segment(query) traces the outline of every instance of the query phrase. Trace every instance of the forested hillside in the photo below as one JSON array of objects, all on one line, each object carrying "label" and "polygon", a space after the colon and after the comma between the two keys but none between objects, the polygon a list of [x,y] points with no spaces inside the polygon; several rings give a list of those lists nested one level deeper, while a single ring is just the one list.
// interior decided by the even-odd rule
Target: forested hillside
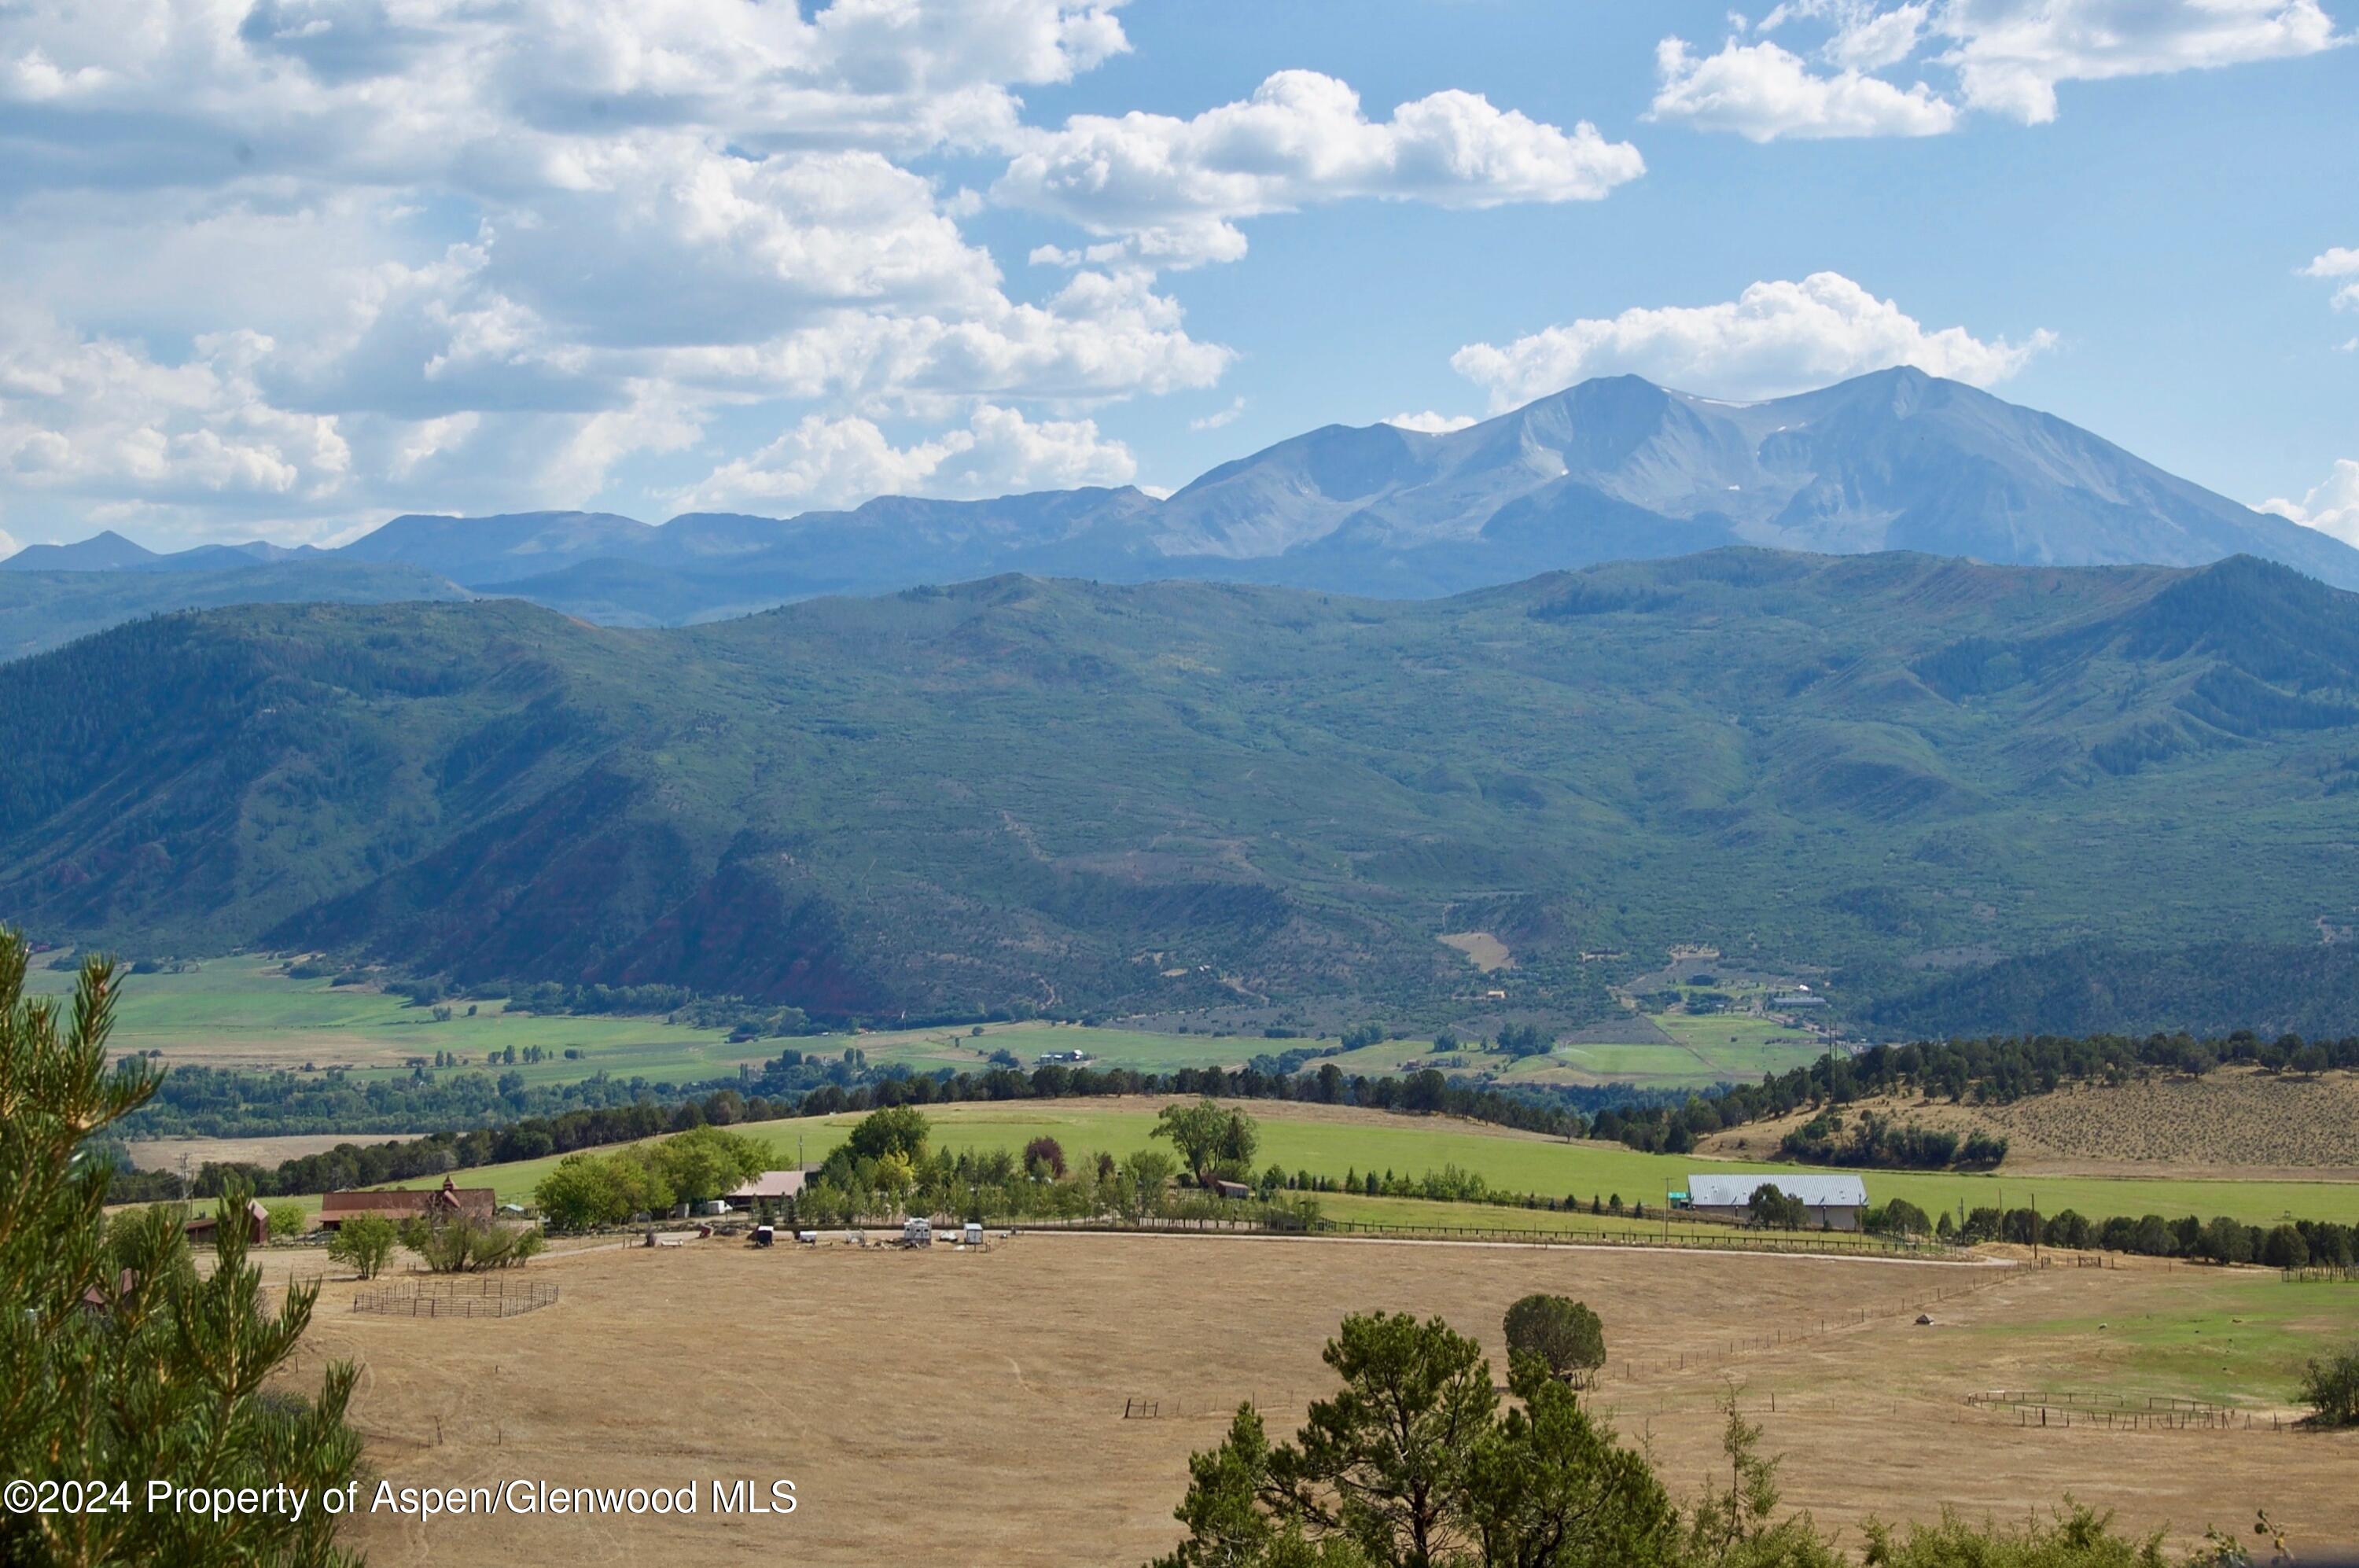
[{"label": "forested hillside", "polygon": [[[1922,1033],[2013,993],[1994,982],[1944,985],[1942,965],[2028,956],[2090,941],[2148,954],[2235,932],[2267,950],[2311,947],[2359,914],[2359,600],[2245,558],[2198,570],[1999,568],[1904,554],[1833,558],[1732,550],[1562,574],[1440,602],[1380,603],[1277,589],[1186,583],[1123,587],[1009,578],[868,600],[822,600],[735,622],[667,632],[599,628],[519,603],[236,608],[141,621],[11,667],[0,711],[16,754],[0,786],[0,916],[46,938],[98,937],[138,953],[213,953],[242,943],[342,949],[448,977],[677,984],[803,1007],[818,1017],[1185,1008],[1327,997],[1442,1017],[1474,1009],[1575,1020],[1606,1010],[1605,984],[1685,942],[1762,968],[1832,970],[1837,1005]],[[1482,975],[1439,935],[1491,934],[1507,965]]]}]

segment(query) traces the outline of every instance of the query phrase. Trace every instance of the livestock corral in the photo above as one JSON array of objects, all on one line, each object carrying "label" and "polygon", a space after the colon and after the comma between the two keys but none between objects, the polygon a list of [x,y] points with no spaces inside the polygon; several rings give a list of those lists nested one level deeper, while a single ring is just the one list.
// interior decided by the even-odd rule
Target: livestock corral
[{"label": "livestock corral", "polygon": [[[2247,1529],[2258,1506],[2299,1542],[2359,1542],[2359,1436],[2298,1430],[2292,1397],[2303,1356],[2359,1338],[2359,1290],[2286,1280],[2277,1272],[2126,1259],[2111,1268],[2038,1267],[2027,1258],[1946,1261],[1363,1240],[1025,1233],[986,1247],[752,1247],[724,1235],[663,1248],[608,1244],[553,1254],[530,1268],[561,1292],[529,1314],[462,1323],[350,1311],[357,1282],[327,1282],[298,1380],[335,1356],[364,1366],[352,1413],[377,1474],[397,1487],[696,1487],[699,1511],[614,1517],[495,1512],[419,1519],[361,1516],[350,1541],[377,1564],[537,1561],[1138,1563],[1170,1547],[1190,1453],[1216,1443],[1234,1406],[1250,1399],[1284,1436],[1334,1387],[1320,1350],[1344,1313],[1378,1308],[1440,1315],[1483,1341],[1503,1376],[1502,1312],[1528,1290],[1577,1295],[1602,1315],[1610,1359],[1590,1399],[1687,1494],[1718,1471],[1719,1402],[1733,1394],[1785,1459],[1786,1500],[1859,1544],[1862,1519],[1934,1519],[1943,1507],[2013,1520],[2071,1494],[2139,1530]],[[2072,1410],[2201,1408],[2217,1420],[2038,1422],[1997,1390],[2071,1390]],[[792,1513],[713,1512],[713,1484],[792,1482]]]}]

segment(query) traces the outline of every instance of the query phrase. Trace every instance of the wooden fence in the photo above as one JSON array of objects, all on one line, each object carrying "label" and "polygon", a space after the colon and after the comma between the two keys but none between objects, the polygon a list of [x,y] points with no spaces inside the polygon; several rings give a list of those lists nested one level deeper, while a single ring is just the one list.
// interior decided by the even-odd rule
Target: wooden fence
[{"label": "wooden fence", "polygon": [[1126,1221],[1103,1218],[993,1221],[1018,1230],[1130,1234],[1160,1233],[1313,1236],[1467,1242],[1685,1249],[1724,1252],[1808,1254],[1891,1258],[1936,1262],[1972,1262],[1967,1254],[1932,1245],[1915,1246],[1846,1233],[1771,1233],[1734,1230],[1725,1235],[1595,1230],[1356,1222],[1322,1219],[1310,1225],[1246,1217],[1234,1219],[1189,1217]]},{"label": "wooden fence", "polygon": [[2134,1396],[2092,1390],[1995,1390],[1967,1394],[1968,1406],[1997,1411],[2013,1409],[2018,1416],[2018,1426],[2139,1431],[2291,1431],[2296,1424],[2277,1414],[2233,1410],[2201,1399],[2173,1396]]},{"label": "wooden fence", "polygon": [[397,1282],[356,1293],[352,1311],[384,1315],[439,1318],[508,1318],[551,1305],[559,1299],[559,1287],[553,1282],[500,1278]]}]

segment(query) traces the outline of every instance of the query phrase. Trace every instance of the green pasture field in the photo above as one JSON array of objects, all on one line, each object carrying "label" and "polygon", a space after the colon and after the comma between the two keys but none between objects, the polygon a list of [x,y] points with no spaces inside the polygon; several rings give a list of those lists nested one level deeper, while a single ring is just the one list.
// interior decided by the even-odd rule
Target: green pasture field
[{"label": "green pasture field", "polygon": [[[511,1015],[500,1000],[452,1001],[450,1019],[369,985],[289,978],[277,958],[238,955],[204,961],[194,972],[125,975],[113,1042],[118,1053],[160,1050],[164,1062],[261,1071],[342,1069],[363,1079],[406,1074],[409,1059],[450,1051],[467,1066],[517,1073],[529,1086],[555,1085],[605,1073],[615,1079],[679,1083],[724,1079],[789,1049],[825,1058],[856,1045],[874,1065],[905,1064],[915,1072],[984,1070],[995,1050],[1007,1050],[1027,1072],[1041,1053],[1082,1049],[1093,1066],[1166,1073],[1187,1067],[1240,1067],[1254,1057],[1319,1042],[1246,1036],[1183,1035],[1034,1022],[893,1031],[730,1041],[723,1031],[666,1022],[661,1017]],[[1549,1056],[1517,1060],[1470,1049],[1456,1054],[1469,1071],[1492,1071],[1509,1083],[1633,1083],[1657,1087],[1701,1087],[1723,1081],[1748,1081],[1812,1061],[1824,1048],[1811,1038],[1750,1017],[1656,1018],[1681,1043],[1565,1046]],[[1432,1054],[1430,1039],[1389,1040],[1329,1059],[1345,1074],[1372,1076],[1419,1069]],[[29,989],[55,996],[71,991],[72,974],[40,967],[28,975]],[[549,1055],[540,1062],[492,1065],[485,1057],[538,1045]]]},{"label": "green pasture field", "polygon": [[[166,1066],[177,1063],[259,1071],[342,1066],[357,1077],[406,1075],[406,1059],[451,1051],[468,1066],[518,1073],[528,1085],[554,1085],[604,1073],[618,1079],[688,1083],[732,1077],[741,1063],[757,1065],[788,1049],[827,1058],[856,1045],[877,1065],[905,1062],[916,1072],[982,1070],[994,1050],[1007,1049],[1029,1071],[1039,1053],[1079,1049],[1090,1053],[1092,1064],[1165,1073],[1183,1066],[1237,1065],[1281,1042],[1031,1023],[987,1025],[980,1037],[962,1028],[729,1041],[725,1031],[670,1023],[659,1017],[509,1014],[502,1001],[452,1001],[453,1017],[438,1023],[430,1009],[367,985],[335,986],[326,978],[293,980],[276,958],[239,955],[205,961],[193,972],[124,975],[112,1042],[117,1055],[159,1050]],[[38,967],[27,975],[29,991],[63,996],[72,989],[73,974]],[[488,1054],[538,1045],[549,1054],[540,1062],[489,1066]]]},{"label": "green pasture field", "polygon": [[[1712,1161],[1643,1153],[1610,1144],[1551,1140],[1440,1117],[1324,1118],[1290,1115],[1281,1104],[1242,1103],[1259,1121],[1261,1139],[1256,1163],[1336,1177],[1370,1169],[1416,1176],[1453,1163],[1506,1190],[1588,1200],[1595,1196],[1660,1206],[1668,1190],[1683,1188],[1689,1171],[1826,1173],[1786,1163]],[[2359,1223],[2359,1182],[1994,1175],[1870,1171],[1863,1173],[1872,1202],[1902,1196],[1928,1210],[2036,1204],[2049,1215],[2069,1206],[2095,1220],[2114,1214],[2227,1215],[2256,1225],[2288,1216]],[[936,1146],[962,1149],[1019,1148],[1037,1136],[1055,1137],[1070,1157],[1102,1151],[1120,1156],[1148,1145],[1155,1115],[1134,1102],[1114,1106],[1087,1101],[965,1103],[928,1108]],[[780,1160],[817,1163],[848,1133],[856,1115],[747,1124],[735,1130],[768,1139]],[[464,1172],[468,1184],[495,1186],[504,1201],[527,1201],[535,1183],[556,1163],[553,1158]]]},{"label": "green pasture field", "polygon": [[1736,1013],[1703,1014],[1667,1013],[1649,1016],[1651,1022],[1688,1047],[1715,1057],[1726,1052],[1807,1052],[1801,1061],[1814,1060],[1827,1050],[1825,1042],[1807,1030],[1792,1028],[1768,1018]]},{"label": "green pasture field", "polygon": [[[242,955],[206,961],[195,972],[124,975],[111,1042],[116,1055],[160,1050],[162,1063],[267,1071],[342,1066],[359,1078],[406,1074],[406,1059],[451,1052],[481,1068],[490,1053],[538,1045],[550,1054],[542,1062],[486,1070],[516,1072],[528,1084],[559,1084],[606,1073],[617,1078],[685,1082],[734,1075],[740,1062],[758,1062],[777,1051],[777,1041],[729,1042],[724,1032],[667,1023],[661,1018],[508,1015],[500,1001],[452,1002],[453,1017],[438,1023],[429,1009],[366,985],[334,986],[328,979],[292,980],[275,959]],[[28,988],[57,994],[71,992],[73,975],[40,968],[28,976]]]},{"label": "green pasture field", "polygon": [[2052,1342],[2075,1348],[2070,1377],[2056,1388],[2101,1389],[2139,1406],[2150,1396],[2172,1396],[2231,1406],[2256,1402],[2254,1389],[2268,1389],[2281,1399],[2292,1399],[2308,1360],[2359,1343],[2359,1286],[2286,1283],[2275,1270],[2225,1270],[2183,1264],[2175,1272],[2173,1294],[2184,1296],[2184,1308],[2130,1314],[2120,1313],[1974,1324],[1960,1330],[1990,1341],[1994,1349],[2021,1354],[2027,1343]]},{"label": "green pasture field", "polygon": [[771,1041],[771,1046],[801,1049],[808,1054],[831,1055],[849,1045],[858,1046],[874,1064],[906,1063],[919,1073],[946,1066],[969,1073],[987,1069],[991,1053],[1005,1049],[1016,1057],[1024,1072],[1033,1070],[1040,1054],[1081,1050],[1089,1054],[1085,1068],[1161,1073],[1202,1066],[1241,1067],[1255,1055],[1270,1054],[1299,1041],[1272,1041],[1256,1038],[1169,1034],[1037,1022],[983,1025],[976,1035],[973,1026]]}]

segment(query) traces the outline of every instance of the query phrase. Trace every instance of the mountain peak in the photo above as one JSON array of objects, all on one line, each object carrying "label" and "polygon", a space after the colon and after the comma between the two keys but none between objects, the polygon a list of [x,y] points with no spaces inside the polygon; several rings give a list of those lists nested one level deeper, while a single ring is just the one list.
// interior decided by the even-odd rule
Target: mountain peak
[{"label": "mountain peak", "polygon": [[[1795,396],[1744,403],[1669,389],[1637,374],[1594,377],[1466,428],[1438,433],[1326,424],[1212,469],[1162,501],[1125,485],[957,501],[897,495],[782,519],[731,513],[686,514],[658,527],[611,513],[556,509],[487,517],[403,515],[332,556],[416,567],[450,582],[529,598],[588,619],[642,626],[727,617],[814,595],[870,593],[1013,572],[1132,583],[1172,576],[1288,584],[1376,597],[1430,597],[1616,560],[1659,559],[1734,545],[1848,556],[1903,550],[2001,564],[2200,566],[2240,554],[2265,559],[2338,587],[2359,588],[2359,551],[2325,534],[2251,509],[2165,472],[2084,430],[1913,365],[1896,365]],[[110,533],[71,547],[33,547],[4,564],[11,571],[222,567],[223,547],[158,558]]]},{"label": "mountain peak", "polygon": [[0,570],[27,571],[106,571],[138,565],[159,559],[158,554],[110,529],[70,544],[38,544],[27,546],[0,563]]}]

